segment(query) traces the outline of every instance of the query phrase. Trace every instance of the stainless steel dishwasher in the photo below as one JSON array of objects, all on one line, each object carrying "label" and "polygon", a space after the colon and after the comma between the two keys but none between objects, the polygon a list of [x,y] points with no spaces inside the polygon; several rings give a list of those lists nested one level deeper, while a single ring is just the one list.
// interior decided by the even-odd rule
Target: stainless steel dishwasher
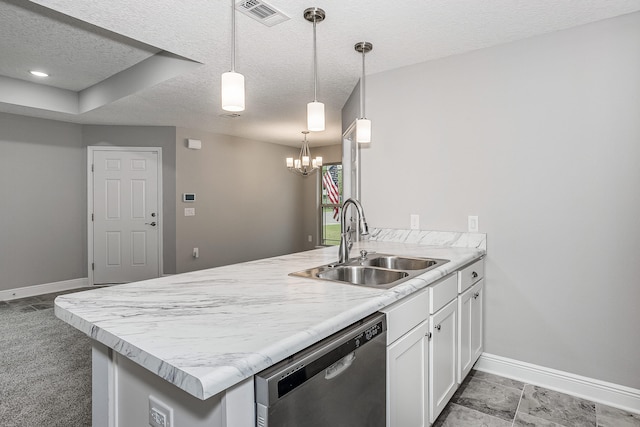
[{"label": "stainless steel dishwasher", "polygon": [[376,313],[340,331],[320,342],[257,374],[255,378],[257,427],[384,427],[386,420],[386,322],[384,314]]}]

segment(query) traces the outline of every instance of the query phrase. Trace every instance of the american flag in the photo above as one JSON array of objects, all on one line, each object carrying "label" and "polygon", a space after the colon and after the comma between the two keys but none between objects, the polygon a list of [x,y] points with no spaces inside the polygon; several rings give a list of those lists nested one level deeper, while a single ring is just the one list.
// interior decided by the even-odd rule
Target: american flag
[{"label": "american flag", "polygon": [[[329,201],[333,204],[340,204],[340,197],[338,185],[338,168],[334,165],[331,166],[329,166],[327,170],[323,176],[323,187],[327,190],[327,194]],[[333,216],[334,220],[339,221],[339,208],[334,206],[334,211]]]}]

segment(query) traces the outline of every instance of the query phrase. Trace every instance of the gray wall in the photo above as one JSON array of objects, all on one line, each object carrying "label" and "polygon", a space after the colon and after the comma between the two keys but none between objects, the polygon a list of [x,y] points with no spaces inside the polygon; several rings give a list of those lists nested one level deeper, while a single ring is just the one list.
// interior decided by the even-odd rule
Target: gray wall
[{"label": "gray wall", "polygon": [[80,125],[0,113],[0,291],[39,284],[86,277],[86,253],[83,249],[86,245],[86,173]]},{"label": "gray wall", "polygon": [[[295,252],[305,249],[305,237],[303,227],[302,179],[289,173],[285,166],[285,158],[291,154],[292,148],[190,129],[178,128],[176,138],[176,159],[177,181],[176,189],[177,241],[177,272],[184,272]],[[202,140],[202,150],[194,150],[186,148],[186,138]],[[195,192],[197,196],[196,203],[181,203],[183,192]],[[184,207],[195,207],[197,216],[184,217]],[[194,247],[200,248],[200,259],[194,259],[191,254]]]},{"label": "gray wall", "polygon": [[[164,272],[169,274],[289,253],[312,248],[315,243],[308,243],[306,236],[318,229],[307,217],[309,194],[313,193],[309,203],[316,203],[316,188],[303,179],[288,172],[284,166],[284,158],[298,150],[290,147],[171,127],[77,125],[16,115],[0,114],[0,226],[0,290],[86,277],[87,253],[86,147],[96,145],[162,147],[163,155]],[[196,151],[185,148],[186,137],[202,139],[204,149]],[[182,204],[182,192],[196,192],[199,200],[193,205]],[[197,217],[183,217],[184,206],[197,207]],[[200,247],[201,257],[197,261],[191,257],[192,247]],[[335,150],[323,147],[317,153],[330,157]]]},{"label": "gray wall", "polygon": [[[162,147],[163,215],[163,270],[165,274],[176,273],[176,225],[175,210],[176,166],[175,127],[141,126],[118,126],[96,125],[84,125],[82,129],[82,138],[85,146],[105,145],[118,146]],[[86,164],[86,154],[83,162]]]},{"label": "gray wall", "polygon": [[640,341],[637,330],[640,323],[640,166],[640,13],[636,13],[577,28],[374,75],[367,78],[367,113],[373,124],[373,143],[362,151],[362,200],[371,226],[409,228],[409,214],[420,214],[421,228],[466,231],[468,215],[479,215],[480,231],[488,234],[486,305],[486,352],[640,389]]}]

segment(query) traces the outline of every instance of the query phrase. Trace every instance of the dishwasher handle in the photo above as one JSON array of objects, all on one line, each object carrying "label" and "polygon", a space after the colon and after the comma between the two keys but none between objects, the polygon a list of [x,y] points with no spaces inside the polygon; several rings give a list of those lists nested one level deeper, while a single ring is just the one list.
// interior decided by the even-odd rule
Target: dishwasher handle
[{"label": "dishwasher handle", "polygon": [[325,379],[330,380],[339,376],[350,367],[355,359],[355,352],[351,352],[351,353],[347,355],[341,359],[337,362],[330,366],[325,370]]}]

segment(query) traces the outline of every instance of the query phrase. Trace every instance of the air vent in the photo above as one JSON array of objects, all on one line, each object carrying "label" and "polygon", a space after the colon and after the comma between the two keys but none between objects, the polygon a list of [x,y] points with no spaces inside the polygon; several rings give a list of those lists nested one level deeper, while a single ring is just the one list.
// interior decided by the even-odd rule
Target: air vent
[{"label": "air vent", "polygon": [[236,10],[270,27],[290,19],[290,18],[273,6],[261,0],[242,0],[236,2]]}]

